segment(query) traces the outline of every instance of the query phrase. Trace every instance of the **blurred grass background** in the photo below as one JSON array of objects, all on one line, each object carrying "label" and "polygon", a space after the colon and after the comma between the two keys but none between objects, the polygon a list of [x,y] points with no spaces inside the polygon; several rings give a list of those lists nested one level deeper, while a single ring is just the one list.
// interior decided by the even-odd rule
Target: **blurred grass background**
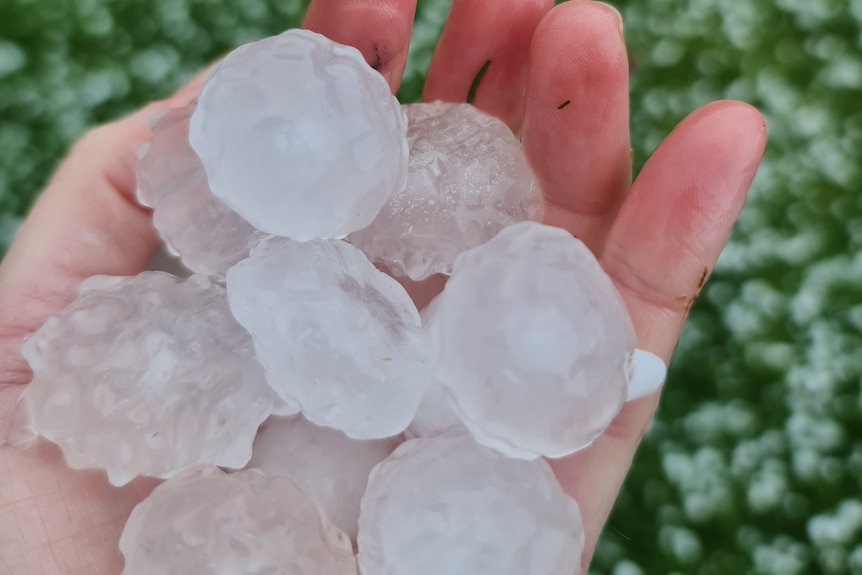
[{"label": "blurred grass background", "polygon": [[[625,19],[632,71],[632,126],[636,163],[639,167],[670,129],[690,110],[713,99],[736,98],[757,105],[767,117],[771,136],[767,157],[733,235],[684,332],[656,423],[646,438],[599,548],[593,575],[690,574],[862,574],[862,185],[862,0],[617,0]],[[0,254],[13,236],[22,216],[66,149],[84,130],[171,92],[186,77],[235,45],[298,25],[305,0],[1,0],[0,5]],[[419,0],[415,34],[401,97],[408,102],[420,94],[425,68],[449,7],[445,0]]]}]

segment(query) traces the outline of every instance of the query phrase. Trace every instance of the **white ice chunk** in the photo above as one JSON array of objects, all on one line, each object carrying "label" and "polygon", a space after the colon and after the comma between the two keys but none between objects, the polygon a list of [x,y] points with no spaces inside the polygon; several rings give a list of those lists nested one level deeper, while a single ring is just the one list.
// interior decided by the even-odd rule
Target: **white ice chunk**
[{"label": "white ice chunk", "polygon": [[624,403],[631,371],[631,360],[635,347],[635,333],[622,298],[589,249],[565,230],[525,221],[505,229],[488,242],[461,255],[455,262],[453,273],[440,296],[431,304],[429,327],[437,353],[435,377],[448,389],[457,413],[479,442],[512,457],[562,457],[588,445],[607,427]]},{"label": "white ice chunk", "polygon": [[470,105],[435,102],[404,106],[408,119],[408,138],[410,150],[407,186],[390,199],[370,226],[351,235],[350,240],[367,254],[372,261],[385,263],[396,276],[408,276],[414,280],[422,280],[436,273],[450,273],[453,262],[459,254],[490,239],[506,226],[525,220],[540,220],[542,213],[541,193],[517,139],[503,122]]},{"label": "white ice chunk", "polygon": [[341,240],[318,240],[302,243],[274,237],[259,244],[248,258],[229,270],[226,277],[229,303],[234,316],[252,334],[257,357],[264,367],[270,384],[282,397],[298,401],[306,417],[314,423],[339,429],[356,439],[376,439],[400,434],[413,418],[430,379],[430,343],[420,324],[419,313],[402,286],[392,278],[376,269],[358,249]]},{"label": "white ice chunk", "polygon": [[195,106],[187,106],[160,114],[153,122],[153,134],[136,168],[138,201],[153,209],[153,224],[171,252],[179,256],[185,266],[194,271],[209,276],[222,277],[229,267],[248,256],[250,244],[259,240],[262,235],[240,216],[211,193],[203,165],[189,143],[189,121]]},{"label": "white ice chunk", "polygon": [[264,575],[356,575],[356,563],[350,540],[330,523],[315,504],[306,498],[287,477],[268,478],[253,470],[226,474],[216,468],[207,467],[193,470],[163,483],[133,510],[121,536],[119,546],[125,560],[124,575]]},{"label": "white ice chunk", "polygon": [[[405,437],[412,438],[431,437],[456,428],[463,428],[463,423],[452,406],[452,401],[448,392],[442,384],[433,378],[420,404],[414,419],[405,431]],[[423,326],[428,331],[431,322],[436,314],[436,307],[439,299],[435,297],[420,313]]]},{"label": "white ice chunk", "polygon": [[83,283],[79,298],[63,312],[50,318],[25,344],[22,351],[35,375],[21,396],[19,408],[26,415],[20,417],[32,431],[60,445],[71,468],[105,468],[112,483],[120,486],[140,475],[168,478],[200,462],[239,468],[248,462],[257,427],[268,417],[277,398],[265,381],[263,370],[254,358],[250,336],[231,316],[223,288],[198,274],[183,281],[160,272],[146,272],[134,277],[94,276]]},{"label": "white ice chunk", "polygon": [[369,225],[387,199],[404,187],[407,171],[406,117],[384,78],[367,64],[359,51],[333,42],[320,35],[305,30],[293,30],[243,46],[228,55],[215,70],[201,91],[191,123],[190,143],[203,161],[213,193],[261,231],[302,241],[318,238],[338,238]]},{"label": "white ice chunk", "polygon": [[422,400],[415,416],[405,432],[408,438],[432,437],[456,428],[463,428],[463,423],[452,406],[451,400],[445,387],[433,380]]},{"label": "white ice chunk", "polygon": [[458,574],[481,575],[571,575],[577,573],[584,544],[584,532],[577,504],[564,493],[546,461],[542,459],[527,461],[507,458],[476,443],[469,434],[453,432],[432,438],[408,440],[372,471],[362,506],[359,528],[359,566],[361,575],[425,575]]},{"label": "white ice chunk", "polygon": [[271,417],[261,426],[253,447],[253,456],[247,467],[260,469],[268,476],[287,476],[308,497],[320,504],[332,522],[354,541],[357,534],[361,498],[365,492],[369,474],[374,466],[391,454],[401,440],[394,438],[361,441],[353,439],[334,429],[315,425],[299,414],[292,417]]},{"label": "white ice chunk", "polygon": [[632,376],[629,383],[626,401],[632,401],[654,393],[663,385],[667,374],[667,366],[661,358],[654,354],[642,349],[636,349],[633,356],[632,369]]}]

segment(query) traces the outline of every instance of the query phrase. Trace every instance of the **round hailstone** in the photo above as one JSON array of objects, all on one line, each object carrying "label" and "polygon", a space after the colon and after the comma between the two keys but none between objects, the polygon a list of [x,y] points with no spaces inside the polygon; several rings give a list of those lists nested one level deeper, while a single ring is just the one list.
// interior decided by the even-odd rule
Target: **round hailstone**
[{"label": "round hailstone", "polygon": [[384,78],[367,64],[358,50],[331,41],[310,31],[291,30],[280,35],[242,46],[227,56],[214,71],[200,93],[197,109],[191,119],[190,142],[205,166],[213,193],[261,231],[301,241],[322,238],[340,238],[371,223],[386,200],[405,186],[407,167],[406,118]]},{"label": "round hailstone", "polygon": [[527,461],[507,458],[477,444],[468,434],[451,432],[434,438],[409,440],[372,471],[362,506],[359,528],[359,567],[361,575],[428,575],[451,574],[489,575],[571,575],[578,572],[584,541],[583,529],[577,504],[563,492],[546,461],[542,459]]},{"label": "round hailstone", "polygon": [[141,156],[136,169],[138,199],[141,204],[154,209],[153,222],[171,253],[179,256],[185,266],[201,274],[222,277],[228,268],[247,256],[249,252],[249,243],[259,239],[260,234],[247,222],[211,193],[203,166],[189,143],[189,121],[195,108],[188,106],[163,113],[153,119],[151,140],[141,149]]},{"label": "round hailstone", "polygon": [[181,574],[236,575],[357,575],[356,564],[350,540],[335,528],[314,503],[309,500],[286,478],[267,478],[254,470],[225,474],[216,468],[209,467],[194,470],[163,483],[133,510],[121,536],[119,546],[125,560],[124,575]]},{"label": "round hailstone", "polygon": [[319,503],[332,522],[352,540],[356,540],[361,499],[365,491],[369,474],[374,466],[391,454],[401,441],[394,438],[363,441],[352,439],[336,429],[317,426],[300,415],[290,417],[271,417],[261,426],[253,447],[253,456],[247,467],[260,469],[267,476],[286,476],[309,498]]},{"label": "round hailstone", "polygon": [[257,357],[265,369],[268,382],[285,400],[296,399],[305,416],[314,423],[339,429],[355,439],[374,439],[393,436],[402,432],[412,420],[430,379],[430,341],[421,327],[419,314],[406,292],[394,279],[377,270],[358,249],[341,240],[319,240],[303,243],[272,237],[255,247],[250,257],[229,270],[226,277],[229,303],[234,316],[252,334]]},{"label": "round hailstone", "polygon": [[161,197],[186,183],[197,178],[203,166],[188,144],[188,123],[194,107],[188,106],[158,113],[150,118],[151,138],[140,147],[136,167],[136,196],[139,204],[153,209]]},{"label": "round hailstone", "polygon": [[526,220],[541,220],[541,193],[517,139],[502,121],[480,111],[471,105],[436,102],[404,106],[408,119],[409,167],[406,187],[390,199],[370,226],[351,235],[349,240],[365,252],[372,261],[385,263],[395,275],[421,280],[437,273],[450,273],[455,258],[464,251],[484,243],[505,227]]},{"label": "round hailstone", "polygon": [[30,431],[60,445],[70,468],[105,468],[113,485],[122,485],[141,475],[168,478],[200,462],[241,469],[249,460],[257,427],[270,415],[278,399],[266,383],[261,367],[254,358],[249,335],[231,316],[223,288],[198,274],[184,281],[160,272],[146,272],[134,277],[95,276],[83,282],[79,298],[61,314],[50,318],[24,345],[22,351],[35,375],[22,394],[19,408],[27,412],[17,420],[26,421]]},{"label": "round hailstone", "polygon": [[564,230],[526,221],[510,227],[485,244],[459,256],[448,283],[431,308],[429,327],[437,354],[436,378],[449,390],[455,410],[479,442],[515,458],[562,457],[588,445],[606,428],[625,401],[636,339],[624,302],[588,247]]}]

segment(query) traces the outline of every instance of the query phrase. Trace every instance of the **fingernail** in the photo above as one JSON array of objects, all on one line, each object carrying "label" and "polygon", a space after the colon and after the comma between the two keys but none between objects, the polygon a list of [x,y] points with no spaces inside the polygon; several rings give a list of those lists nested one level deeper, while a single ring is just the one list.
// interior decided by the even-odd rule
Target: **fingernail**
[{"label": "fingernail", "polygon": [[618,23],[620,36],[624,39],[624,28],[623,19],[621,14],[618,9],[611,5],[607,3],[603,2],[595,2],[595,4],[598,4],[604,7],[610,12],[614,14],[617,19]]}]

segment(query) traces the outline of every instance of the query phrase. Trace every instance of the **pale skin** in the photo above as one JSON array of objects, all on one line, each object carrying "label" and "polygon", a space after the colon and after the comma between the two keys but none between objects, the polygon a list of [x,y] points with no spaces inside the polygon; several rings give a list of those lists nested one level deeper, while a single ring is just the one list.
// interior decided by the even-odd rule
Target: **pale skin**
[{"label": "pale skin", "polygon": [[[619,14],[602,3],[580,0],[553,7],[553,0],[456,0],[427,75],[424,100],[464,101],[478,71],[491,60],[475,94],[474,104],[504,119],[517,131],[545,192],[547,223],[567,229],[592,247],[624,298],[636,328],[638,345],[669,362],[689,308],[707,279],[741,209],[766,145],[766,126],[761,114],[746,104],[724,100],[704,106],[685,118],[658,148],[632,184],[629,124],[628,65]],[[187,104],[205,79],[202,74],[172,97],[87,134],[74,147],[36,203],[0,268],[0,431],[5,430],[15,402],[31,372],[20,354],[21,341],[48,317],[72,301],[82,280],[94,274],[133,275],[143,270],[159,244],[149,213],[134,202],[134,164],[138,147],[149,137],[147,119],[156,111]],[[26,452],[0,445],[0,574],[116,575],[123,567],[116,543],[129,512],[157,483],[142,478],[121,489],[111,488],[102,472],[67,470],[58,449],[43,444]],[[585,571],[640,440],[653,416],[659,398],[657,393],[627,404],[608,430],[590,447],[552,465],[565,489],[579,501],[585,523],[587,547],[581,563]],[[396,90],[405,62],[416,0],[313,0],[303,26],[359,48]]]}]

